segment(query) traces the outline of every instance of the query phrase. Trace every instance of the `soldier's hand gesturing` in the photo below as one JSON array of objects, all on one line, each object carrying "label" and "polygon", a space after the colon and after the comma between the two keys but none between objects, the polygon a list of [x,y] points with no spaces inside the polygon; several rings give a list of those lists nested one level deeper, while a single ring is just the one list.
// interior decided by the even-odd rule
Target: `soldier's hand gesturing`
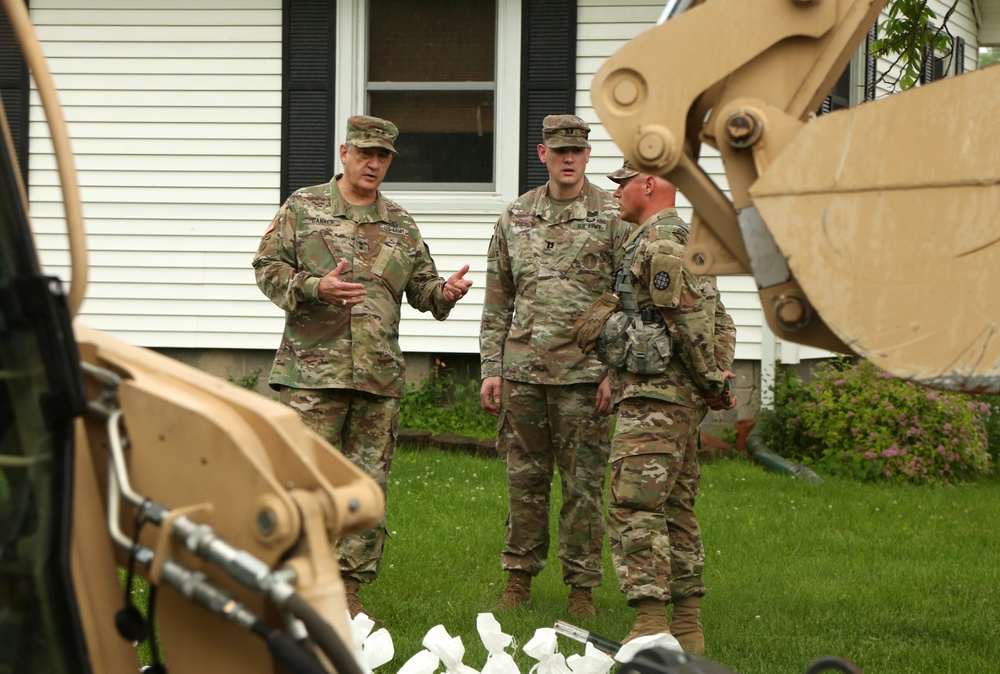
[{"label": "soldier's hand gesturing", "polygon": [[320,281],[318,289],[318,298],[325,303],[346,308],[363,302],[367,293],[363,284],[341,281],[340,277],[348,269],[347,259],[341,258],[336,268],[324,276]]},{"label": "soldier's hand gesturing", "polygon": [[442,290],[443,298],[450,302],[455,302],[465,296],[472,284],[472,281],[464,279],[464,275],[469,271],[469,265],[464,265],[461,269],[450,277],[446,282]]}]

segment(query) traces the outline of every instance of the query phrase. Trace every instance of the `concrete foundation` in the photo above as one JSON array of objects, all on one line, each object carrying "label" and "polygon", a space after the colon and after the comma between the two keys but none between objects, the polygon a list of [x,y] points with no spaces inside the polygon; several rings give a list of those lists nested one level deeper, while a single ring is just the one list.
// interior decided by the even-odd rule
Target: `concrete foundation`
[{"label": "concrete foundation", "polygon": [[[160,353],[224,379],[251,389],[270,398],[276,398],[276,392],[268,387],[267,382],[274,356],[273,352],[255,350],[191,349],[157,349]],[[738,400],[737,408],[726,412],[709,412],[702,429],[710,433],[739,419],[756,418],[760,408],[760,363],[755,361],[737,361],[733,367],[737,376],[732,389]],[[477,354],[453,354],[405,353],[408,386],[417,385],[428,378],[436,368],[447,368],[457,379],[468,378],[479,381],[479,358]],[[256,385],[250,385],[256,377]]]}]

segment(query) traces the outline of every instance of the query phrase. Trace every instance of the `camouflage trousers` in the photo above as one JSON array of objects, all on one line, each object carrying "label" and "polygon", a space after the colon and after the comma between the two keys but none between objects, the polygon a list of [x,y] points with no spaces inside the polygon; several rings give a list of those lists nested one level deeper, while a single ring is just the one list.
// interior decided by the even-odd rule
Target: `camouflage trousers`
[{"label": "camouflage trousers", "polygon": [[562,565],[564,584],[581,587],[599,586],[602,581],[602,549],[606,529],[603,517],[603,491],[609,453],[609,419],[596,414],[597,384],[537,385],[504,380],[502,389],[497,451],[506,458],[509,495],[509,513],[502,565],[505,570],[520,569],[536,576],[546,565],[550,539],[549,524],[550,494],[555,465],[559,470],[563,502],[559,517],[558,555]]},{"label": "camouflage trousers", "polygon": [[612,442],[612,469],[608,509],[609,535],[613,561],[620,587],[631,606],[644,597],[667,602],[680,598],[706,594],[703,579],[704,551],[694,505],[700,486],[700,473],[696,458],[699,428],[706,410],[685,407],[649,398],[628,398],[619,403],[617,424]]},{"label": "camouflage trousers", "polygon": [[[345,389],[301,389],[281,387],[280,402],[296,410],[306,425],[329,442],[377,483],[387,496],[388,479],[398,434],[400,399]],[[342,574],[364,583],[371,583],[376,579],[386,537],[385,516],[375,528],[339,537],[336,546]]]}]

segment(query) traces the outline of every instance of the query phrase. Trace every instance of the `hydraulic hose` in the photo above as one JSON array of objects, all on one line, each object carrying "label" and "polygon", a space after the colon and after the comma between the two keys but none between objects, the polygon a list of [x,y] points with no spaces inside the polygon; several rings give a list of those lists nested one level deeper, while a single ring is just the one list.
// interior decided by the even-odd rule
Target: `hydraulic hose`
[{"label": "hydraulic hose", "polygon": [[351,650],[345,645],[331,625],[324,619],[297,592],[292,592],[285,601],[284,608],[305,624],[310,637],[326,656],[338,674],[363,674]]},{"label": "hydraulic hose", "polygon": [[281,663],[291,672],[295,674],[330,674],[314,655],[297,644],[287,636],[258,620],[251,627],[251,631],[266,642],[269,652],[274,656],[275,660]]}]

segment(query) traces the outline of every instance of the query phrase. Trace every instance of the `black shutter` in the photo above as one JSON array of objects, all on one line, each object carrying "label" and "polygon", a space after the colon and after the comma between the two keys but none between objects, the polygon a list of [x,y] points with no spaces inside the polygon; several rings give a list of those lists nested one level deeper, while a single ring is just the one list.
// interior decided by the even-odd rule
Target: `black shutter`
[{"label": "black shutter", "polygon": [[876,96],[876,82],[878,78],[877,67],[878,59],[873,49],[873,44],[877,37],[877,23],[872,26],[867,35],[865,45],[865,68],[864,94],[863,101],[875,100]]},{"label": "black shutter", "polygon": [[543,184],[549,178],[545,166],[538,161],[536,148],[541,141],[542,120],[549,114],[575,114],[576,72],[577,0],[522,0],[522,50],[519,188],[521,193]]},{"label": "black shutter", "polygon": [[955,37],[954,42],[953,59],[954,57],[954,73],[957,75],[965,72],[965,53],[966,41],[961,37]]},{"label": "black shutter", "polygon": [[27,190],[27,183],[29,156],[29,82],[27,65],[5,12],[0,11],[0,92],[15,151],[20,167],[22,179]]},{"label": "black shutter", "polygon": [[[923,56],[922,67],[919,79],[920,84],[928,84],[940,78],[940,73],[936,72],[940,67],[939,59],[935,55],[934,46],[925,46]],[[932,34],[937,34],[937,28],[932,23],[928,23],[926,30]]]},{"label": "black shutter", "polygon": [[923,55],[922,66],[919,80],[920,84],[930,84],[934,79],[934,52],[933,47],[925,47]]},{"label": "black shutter", "polygon": [[334,138],[332,131],[335,113],[334,103],[335,73],[334,45],[336,3],[330,0],[287,0],[283,3],[282,132],[280,194],[282,202],[296,189],[329,181],[333,174]]}]

